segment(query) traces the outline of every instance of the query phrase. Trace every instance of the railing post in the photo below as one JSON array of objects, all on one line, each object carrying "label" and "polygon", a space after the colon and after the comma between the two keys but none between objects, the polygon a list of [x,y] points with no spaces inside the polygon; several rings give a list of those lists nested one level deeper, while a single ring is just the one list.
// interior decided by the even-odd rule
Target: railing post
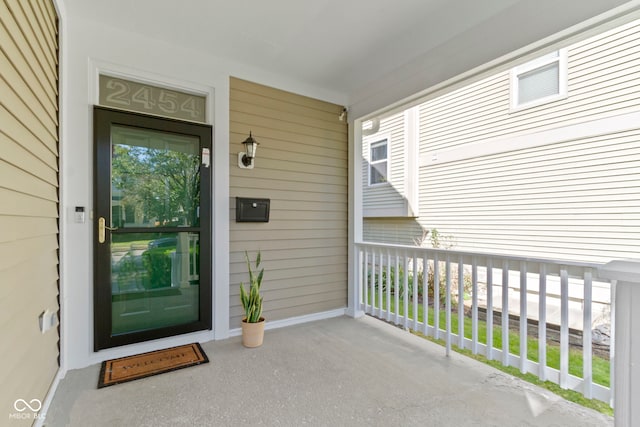
[{"label": "railing post", "polygon": [[[640,390],[638,386],[640,382],[640,340],[637,336],[637,332],[640,328],[640,268],[640,260],[616,260],[606,264],[599,269],[599,278],[611,280],[615,286],[614,345],[614,355],[613,359],[614,379],[613,389],[615,426],[620,427],[640,425]],[[636,334],[635,340],[633,336],[634,330]]]},{"label": "railing post", "polygon": [[561,388],[568,389],[569,367],[569,279],[567,267],[561,267],[560,272],[560,295],[561,303],[560,338],[560,373],[559,384]]},{"label": "railing post", "polygon": [[364,316],[364,312],[360,302],[364,278],[363,263],[364,262],[362,250],[358,245],[353,245],[353,255],[352,259],[358,264],[355,267],[351,265],[351,270],[352,276],[349,282],[348,305],[346,312],[347,315],[356,318]]}]

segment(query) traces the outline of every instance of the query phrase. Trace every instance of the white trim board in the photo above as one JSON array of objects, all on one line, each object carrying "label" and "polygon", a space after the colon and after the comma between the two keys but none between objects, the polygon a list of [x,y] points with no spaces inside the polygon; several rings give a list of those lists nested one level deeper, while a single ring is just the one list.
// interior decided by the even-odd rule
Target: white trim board
[{"label": "white trim board", "polygon": [[206,123],[215,127],[215,88],[206,86],[169,77],[104,61],[92,58],[89,62],[90,72],[89,87],[89,105],[99,105],[99,76],[103,75],[120,78],[144,84],[148,84],[169,89],[206,97]]},{"label": "white trim board", "polygon": [[[216,339],[225,339],[228,335],[228,290],[227,281],[222,279],[228,277],[228,249],[228,138],[220,135],[228,133],[228,126],[223,124],[228,122],[228,105],[223,105],[217,112],[215,108],[217,100],[219,105],[223,97],[228,100],[228,85],[210,86],[179,79],[94,58],[89,58],[88,91],[88,106],[99,105],[99,75],[107,75],[181,91],[206,97],[206,124],[212,127],[212,153],[213,182],[211,203],[212,221],[212,296],[211,305],[213,314],[212,329],[204,330],[102,350],[98,352],[93,351],[92,346],[94,336],[91,328],[89,341],[91,348],[81,367],[111,359],[178,345],[187,344],[194,341],[204,342]],[[88,306],[89,319],[93,320],[93,305]],[[91,219],[87,223],[93,227]],[[73,351],[69,347],[64,351]],[[92,216],[93,207],[89,209]],[[87,204],[92,207],[92,201]],[[224,125],[217,126],[216,122]],[[93,125],[88,127],[92,131]]]},{"label": "white trim board", "polygon": [[407,216],[412,217],[419,217],[419,207],[420,203],[419,196],[419,169],[418,171],[419,159],[420,129],[420,119],[419,106],[416,106],[404,111],[404,131],[405,141],[404,164],[404,185],[407,208]]},{"label": "white trim board", "polygon": [[428,152],[420,156],[420,167],[431,165],[460,161],[491,155],[531,148],[563,142],[616,133],[640,128],[640,111],[571,125],[544,131],[504,138],[493,139],[465,145],[449,150]]},{"label": "white trim board", "polygon": [[60,368],[51,385],[42,403],[41,409],[38,415],[33,424],[34,427],[41,427],[46,424],[46,416],[61,380],[66,376],[66,370]]},{"label": "white trim board", "polygon": [[[267,321],[265,324],[265,330],[276,329],[310,322],[315,321],[328,319],[342,316],[346,314],[347,308],[338,309],[322,312],[272,321]],[[242,328],[236,328],[234,329],[230,329],[229,333],[229,337],[241,336],[242,332]]]}]

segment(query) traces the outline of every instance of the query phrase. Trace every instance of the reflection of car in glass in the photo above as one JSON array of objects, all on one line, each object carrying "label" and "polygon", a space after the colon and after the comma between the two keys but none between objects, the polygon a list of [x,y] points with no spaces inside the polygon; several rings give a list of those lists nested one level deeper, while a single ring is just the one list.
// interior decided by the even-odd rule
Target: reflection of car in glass
[{"label": "reflection of car in glass", "polygon": [[176,247],[177,243],[177,238],[175,237],[167,237],[158,239],[149,242],[148,247],[150,249],[157,248]]}]

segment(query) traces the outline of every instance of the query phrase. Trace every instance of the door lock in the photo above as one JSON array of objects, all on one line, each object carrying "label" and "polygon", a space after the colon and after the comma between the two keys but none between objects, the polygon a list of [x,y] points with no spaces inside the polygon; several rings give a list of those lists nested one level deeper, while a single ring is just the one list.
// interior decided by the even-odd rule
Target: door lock
[{"label": "door lock", "polygon": [[110,227],[106,226],[105,218],[101,216],[98,220],[98,239],[99,243],[104,243],[105,241],[105,230],[108,230],[113,231],[119,229],[116,227]]}]

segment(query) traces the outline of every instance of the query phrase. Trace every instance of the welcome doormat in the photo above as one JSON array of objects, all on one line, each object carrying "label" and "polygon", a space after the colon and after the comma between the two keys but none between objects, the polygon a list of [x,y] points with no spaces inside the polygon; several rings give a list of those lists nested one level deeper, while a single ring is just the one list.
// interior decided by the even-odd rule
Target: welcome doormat
[{"label": "welcome doormat", "polygon": [[132,356],[109,360],[102,363],[98,385],[98,388],[101,388],[150,376],[159,374],[209,362],[210,361],[198,342],[191,344],[150,352]]}]

